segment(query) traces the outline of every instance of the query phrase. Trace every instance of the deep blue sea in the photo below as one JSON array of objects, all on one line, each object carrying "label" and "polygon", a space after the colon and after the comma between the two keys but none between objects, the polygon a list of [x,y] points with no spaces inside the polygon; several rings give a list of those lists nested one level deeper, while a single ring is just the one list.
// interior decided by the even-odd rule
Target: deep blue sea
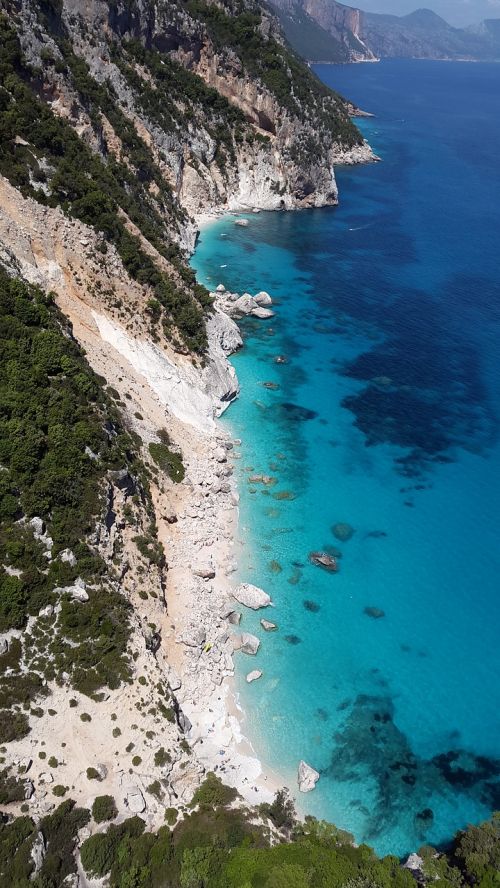
[{"label": "deep blue sea", "polygon": [[[331,820],[384,853],[403,854],[425,843],[443,843],[465,824],[486,818],[500,803],[500,65],[395,61],[367,65],[316,67],[323,80],[377,116],[360,124],[383,163],[338,171],[340,207],[300,212],[250,214],[248,228],[237,227],[229,216],[203,230],[193,262],[201,281],[243,292],[266,289],[275,300],[276,318],[244,323],[245,347],[233,360],[242,386],[241,397],[225,415],[225,424],[243,441],[237,471],[241,494],[240,535],[244,539],[239,575],[272,593],[277,633],[263,633],[258,614],[245,613],[243,627],[260,635],[263,644],[254,662],[240,655],[240,691],[246,715],[245,730],[261,759],[277,769],[295,795],[297,763],[302,757],[322,773],[315,791],[299,799],[303,810]],[[340,573],[332,575],[309,563],[310,551],[339,549]],[[331,529],[342,521],[356,531],[341,543]],[[261,680],[247,686],[243,674],[256,666],[265,672]],[[250,483],[254,473],[270,474],[275,484]]]}]

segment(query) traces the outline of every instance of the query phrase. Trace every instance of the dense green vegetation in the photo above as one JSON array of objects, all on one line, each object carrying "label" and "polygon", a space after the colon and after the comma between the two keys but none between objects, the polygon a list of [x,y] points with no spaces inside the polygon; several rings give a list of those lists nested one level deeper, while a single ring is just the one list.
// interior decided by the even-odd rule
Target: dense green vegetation
[{"label": "dense green vegetation", "polygon": [[[68,673],[76,689],[92,695],[104,684],[114,688],[128,678],[127,652],[130,604],[109,585],[107,567],[86,541],[105,512],[105,483],[108,472],[127,469],[142,493],[146,507],[150,508],[143,466],[135,455],[138,444],[122,426],[120,417],[71,335],[70,327],[48,296],[36,288],[10,277],[0,268],[0,466],[0,631],[25,628],[28,617],[49,606],[49,610],[38,618],[30,634],[10,642],[8,651],[0,657],[0,710],[12,711],[8,719],[2,711],[0,719],[0,742],[6,742],[28,731],[27,712],[37,713],[33,701],[47,693],[46,682]],[[84,604],[65,593],[56,619],[50,609],[62,595],[57,590],[71,588],[78,578],[91,584]]]},{"label": "dense green vegetation", "polygon": [[[133,126],[121,112],[113,96],[111,87],[98,84],[91,76],[85,62],[74,55],[67,40],[58,36],[61,58],[60,62],[96,129],[96,137],[104,141],[101,113],[110,121],[121,142],[127,162],[109,153],[105,161],[84,142],[66,120],[54,114],[51,108],[39,98],[43,85],[43,72],[30,68],[23,57],[16,33],[4,16],[0,17],[0,170],[22,193],[50,206],[61,206],[65,212],[94,227],[108,241],[115,245],[129,274],[140,283],[150,286],[158,308],[158,320],[167,336],[175,341],[178,335],[189,349],[200,352],[207,346],[203,313],[211,304],[206,290],[199,285],[193,290],[193,274],[181,260],[178,248],[170,240],[166,220],[183,214],[173,202],[171,192],[145,143],[138,137]],[[154,248],[174,266],[175,274],[168,276],[142,248],[138,239],[127,229],[121,213],[125,213]],[[49,57],[44,64],[51,65],[55,62]]]},{"label": "dense green vegetation", "polygon": [[[110,888],[415,888],[415,879],[394,856],[379,859],[367,845],[355,847],[350,836],[330,824],[308,817],[302,824],[293,817],[290,832],[280,830],[269,809],[277,814],[285,807],[290,812],[290,802],[284,797],[261,811],[234,806],[234,792],[210,775],[198,792],[195,811],[178,820],[175,809],[167,809],[169,823],[178,823],[171,829],[167,824],[154,833],[146,833],[144,820],[134,816],[117,825],[112,824],[84,841],[80,850],[82,866],[89,877],[108,877]],[[69,799],[36,826],[29,817],[20,817],[10,822],[0,820],[0,879],[16,888],[60,888],[63,877],[76,870],[74,855],[76,831],[89,822],[90,812],[75,807]],[[433,848],[421,848],[423,880],[437,888],[493,888],[500,883],[500,815],[494,815],[490,821],[457,834],[447,854],[437,854]],[[48,849],[41,870],[33,880],[34,863],[29,853],[40,829]],[[96,798],[92,811],[96,823],[115,817],[114,799],[105,796]]]},{"label": "dense green vegetation", "polygon": [[[76,873],[76,863],[74,855],[78,830],[85,826],[90,820],[90,815],[87,810],[75,807],[75,801],[69,800],[62,803],[53,814],[42,818],[37,826],[29,816],[20,817],[9,822],[5,816],[0,815],[0,883],[15,888],[60,888],[68,874]],[[31,853],[39,832],[43,835],[46,850],[40,870],[35,876],[35,865]]]},{"label": "dense green vegetation", "polygon": [[[144,823],[136,817],[87,840],[82,846],[82,864],[89,875],[102,876],[109,873],[111,888],[179,888],[320,888],[415,888],[415,880],[408,870],[401,868],[399,859],[389,856],[380,860],[368,846],[354,847],[350,836],[330,824],[307,817],[303,824],[293,820],[293,830],[288,841],[282,835],[270,845],[269,830],[256,811],[229,807],[234,797],[218,798],[214,794],[215,781],[212,774],[199,789],[198,811],[182,819],[171,833],[166,826],[154,834],[144,833]],[[424,877],[439,888],[465,888],[470,885],[491,888],[499,883],[500,869],[500,816],[496,815],[488,822],[458,834],[447,856],[428,848],[422,850]]]}]

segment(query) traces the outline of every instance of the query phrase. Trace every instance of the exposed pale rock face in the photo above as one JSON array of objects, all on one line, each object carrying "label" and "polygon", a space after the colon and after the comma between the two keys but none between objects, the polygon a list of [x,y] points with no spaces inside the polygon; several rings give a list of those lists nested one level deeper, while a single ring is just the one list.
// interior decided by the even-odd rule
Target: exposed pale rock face
[{"label": "exposed pale rock face", "polygon": [[298,782],[299,790],[304,793],[312,791],[320,777],[320,774],[303,760],[301,760],[298,767]]},{"label": "exposed pale rock face", "polygon": [[210,565],[199,565],[193,571],[195,575],[205,580],[214,578],[216,573],[214,568]]},{"label": "exposed pale rock face", "polygon": [[232,592],[233,597],[240,603],[247,607],[255,610],[261,608],[269,606],[271,603],[271,598],[265,591],[249,583],[240,583]]},{"label": "exposed pale rock face", "polygon": [[416,853],[411,853],[403,865],[403,867],[409,870],[413,873],[422,873],[423,869],[424,862],[421,856]]},{"label": "exposed pale rock face", "polygon": [[197,369],[190,361],[179,358],[176,363],[160,348],[149,340],[135,338],[129,335],[123,326],[94,311],[93,316],[103,340],[109,343],[128,360],[131,365],[148,380],[149,384],[169,411],[177,418],[204,431],[212,431],[215,427],[215,417],[222,412],[238,393],[238,385],[235,372],[228,362],[221,342],[214,341],[216,332],[220,332],[227,346],[226,336],[231,336],[233,341],[237,341],[230,319],[222,320],[220,311],[215,325],[209,325],[208,333],[212,341],[209,350],[207,365],[204,370]]},{"label": "exposed pale rock face", "polygon": [[144,797],[138,786],[132,786],[127,789],[127,793],[125,799],[125,804],[132,813],[139,814],[145,810],[146,804]]},{"label": "exposed pale rock face", "polygon": [[61,551],[59,555],[60,560],[65,563],[68,563],[71,567],[75,567],[77,563],[77,560],[73,552],[69,549],[64,549],[66,550]]},{"label": "exposed pale rock face", "polygon": [[65,587],[57,587],[54,591],[55,594],[67,594],[74,600],[83,603],[87,602],[89,600],[89,596],[86,590],[84,580],[80,577],[78,577],[73,585]]},{"label": "exposed pale rock face", "polygon": [[42,866],[46,850],[45,840],[41,831],[39,831],[31,848],[30,855],[34,864],[34,870],[32,874],[32,877],[38,874]]},{"label": "exposed pale rock face", "polygon": [[200,627],[201,628],[194,628],[190,631],[185,631],[181,637],[180,640],[183,644],[192,647],[201,647],[205,643],[206,637],[206,633],[204,629]]}]

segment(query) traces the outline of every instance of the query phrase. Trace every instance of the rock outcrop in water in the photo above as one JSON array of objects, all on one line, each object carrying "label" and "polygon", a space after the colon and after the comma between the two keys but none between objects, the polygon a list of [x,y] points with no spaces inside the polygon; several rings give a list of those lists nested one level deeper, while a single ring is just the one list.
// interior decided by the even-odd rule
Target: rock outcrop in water
[{"label": "rock outcrop in water", "polygon": [[339,568],[337,558],[325,552],[310,552],[309,559],[312,564],[332,573],[338,572]]},{"label": "rock outcrop in water", "polygon": [[306,793],[312,791],[315,787],[320,777],[320,773],[305,762],[306,761],[301,760],[298,767],[298,784],[300,792]]}]

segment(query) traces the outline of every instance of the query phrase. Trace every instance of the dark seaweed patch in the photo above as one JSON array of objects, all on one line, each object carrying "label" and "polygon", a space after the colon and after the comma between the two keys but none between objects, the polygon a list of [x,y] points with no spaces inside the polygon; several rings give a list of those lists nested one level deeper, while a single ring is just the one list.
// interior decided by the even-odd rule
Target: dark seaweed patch
[{"label": "dark seaweed patch", "polygon": [[315,419],[318,415],[316,411],[310,409],[290,402],[283,402],[280,406],[283,411],[285,411],[288,417],[292,421],[307,421]]},{"label": "dark seaweed patch", "polygon": [[[364,841],[372,841],[409,818],[417,841],[425,841],[426,829],[432,827],[434,816],[428,802],[439,795],[451,801],[461,793],[495,811],[500,799],[500,759],[477,754],[460,748],[448,749],[429,759],[419,757],[412,750],[409,739],[395,723],[393,702],[389,695],[363,694],[357,697],[340,729],[335,732],[330,766],[323,773],[336,781],[353,783],[353,794],[363,788],[367,781],[376,788],[375,798],[365,819]],[[349,707],[349,701],[345,701],[337,709],[341,711]]]},{"label": "dark seaweed patch", "polygon": [[313,613],[317,613],[320,609],[320,605],[317,603],[311,600],[304,600],[302,605],[306,608],[305,609]]}]

